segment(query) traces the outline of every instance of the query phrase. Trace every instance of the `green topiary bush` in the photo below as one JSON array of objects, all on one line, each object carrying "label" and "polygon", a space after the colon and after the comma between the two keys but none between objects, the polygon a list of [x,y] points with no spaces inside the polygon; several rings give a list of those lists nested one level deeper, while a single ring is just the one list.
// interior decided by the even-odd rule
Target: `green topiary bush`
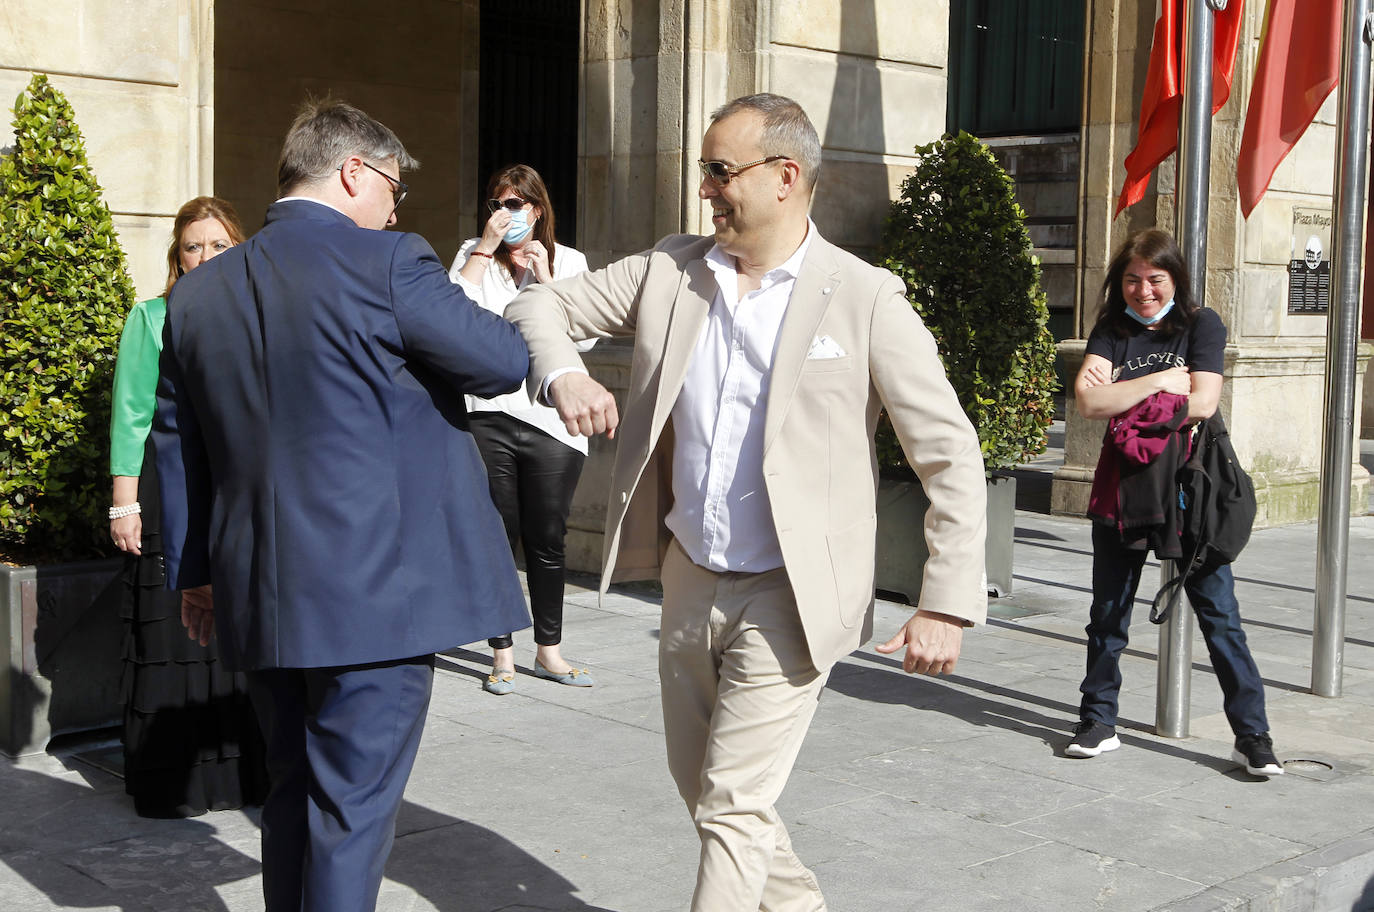
[{"label": "green topiary bush", "polygon": [[[963,132],[917,148],[918,165],[902,186],[901,196],[891,204],[879,251],[879,262],[906,282],[909,300],[934,336],[952,386],[978,434],[987,473],[1009,468],[1045,451],[1053,410],[1055,352],[1040,275],[1011,179],[980,141]],[[912,475],[885,414],[876,435],[880,468],[886,475]]]},{"label": "green topiary bush", "polygon": [[134,292],[101,189],[87,163],[84,144],[68,100],[39,73],[15,102],[15,146],[0,158],[0,439],[0,548],[26,559],[74,559],[108,552],[108,432],[113,365],[123,318],[134,301]]}]

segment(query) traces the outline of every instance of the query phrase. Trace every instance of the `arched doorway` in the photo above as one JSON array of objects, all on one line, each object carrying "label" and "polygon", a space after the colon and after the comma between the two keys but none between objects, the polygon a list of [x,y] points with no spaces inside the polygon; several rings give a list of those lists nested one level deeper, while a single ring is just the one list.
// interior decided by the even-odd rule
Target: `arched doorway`
[{"label": "arched doorway", "polygon": [[[556,213],[559,242],[576,246],[581,4],[575,0],[482,0],[480,10],[480,45],[477,198],[484,201],[486,180],[493,171],[507,164],[522,163],[532,166],[545,178]],[[479,206],[478,220],[486,218],[485,206]]]}]

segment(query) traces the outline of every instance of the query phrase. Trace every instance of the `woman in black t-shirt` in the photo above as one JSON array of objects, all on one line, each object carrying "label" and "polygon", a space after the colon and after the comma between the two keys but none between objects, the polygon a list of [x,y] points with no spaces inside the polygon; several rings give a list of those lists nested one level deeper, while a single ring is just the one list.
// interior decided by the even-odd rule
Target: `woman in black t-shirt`
[{"label": "woman in black t-shirt", "polygon": [[[1159,392],[1187,396],[1188,422],[1197,422],[1214,414],[1220,401],[1226,329],[1214,311],[1196,307],[1189,298],[1190,278],[1177,244],[1165,231],[1147,230],[1131,236],[1111,261],[1103,288],[1104,306],[1090,336],[1074,388],[1079,414],[1088,419],[1115,418]],[[1081,687],[1080,721],[1065,752],[1070,757],[1089,758],[1121,746],[1115,730],[1121,681],[1120,655],[1127,644],[1131,612],[1146,555],[1144,548],[1127,546],[1116,525],[1094,521],[1093,599],[1087,631],[1087,670]],[[1236,737],[1233,759],[1257,777],[1282,774],[1268,732],[1262,680],[1246,643],[1229,563],[1195,570],[1184,584],[1223,691],[1225,713]]]}]

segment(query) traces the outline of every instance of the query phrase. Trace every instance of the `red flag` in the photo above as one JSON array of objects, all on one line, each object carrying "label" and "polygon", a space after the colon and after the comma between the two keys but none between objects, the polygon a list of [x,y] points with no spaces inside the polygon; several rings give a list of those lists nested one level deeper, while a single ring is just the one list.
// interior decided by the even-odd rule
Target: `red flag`
[{"label": "red flag", "polygon": [[[1150,61],[1142,100],[1137,145],[1125,160],[1126,176],[1115,214],[1143,199],[1151,171],[1177,149],[1183,95],[1184,57],[1183,0],[1162,0],[1160,16],[1155,27]],[[1212,114],[1216,113],[1230,97],[1244,0],[1232,0],[1223,11],[1214,13],[1213,91]]]},{"label": "red flag", "polygon": [[1338,0],[1270,0],[1237,163],[1238,190],[1243,214],[1248,217],[1266,191],[1275,170],[1303,134],[1337,83],[1339,77],[1342,3]]}]

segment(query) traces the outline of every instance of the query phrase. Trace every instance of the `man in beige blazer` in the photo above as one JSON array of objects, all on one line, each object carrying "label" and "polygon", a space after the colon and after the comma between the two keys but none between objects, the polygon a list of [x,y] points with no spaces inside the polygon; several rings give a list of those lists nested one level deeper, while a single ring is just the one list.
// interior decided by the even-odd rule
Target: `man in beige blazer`
[{"label": "man in beige blazer", "polygon": [[[938,674],[954,670],[964,627],[985,620],[986,597],[983,579],[985,484],[978,440],[946,378],[931,336],[908,304],[901,281],[821,239],[807,213],[821,160],[817,134],[800,106],[775,94],[740,98],[717,111],[703,140],[700,196],[712,205],[714,237],[674,236],[602,270],[525,291],[506,311],[526,338],[531,354],[530,387],[555,405],[572,432],[619,434],[608,515],[603,590],[611,581],[658,577],[664,585],[660,670],[668,764],[702,839],[694,912],[812,911],[826,908],[815,878],[797,859],[773,805],[786,783],[831,667],[871,637],[874,596],[876,461],[872,435],[884,406],[931,502],[925,527],[929,553],[918,611],[879,651],[903,653],[907,673]],[[614,397],[584,372],[574,342],[629,335],[636,340],[622,422]]]}]

